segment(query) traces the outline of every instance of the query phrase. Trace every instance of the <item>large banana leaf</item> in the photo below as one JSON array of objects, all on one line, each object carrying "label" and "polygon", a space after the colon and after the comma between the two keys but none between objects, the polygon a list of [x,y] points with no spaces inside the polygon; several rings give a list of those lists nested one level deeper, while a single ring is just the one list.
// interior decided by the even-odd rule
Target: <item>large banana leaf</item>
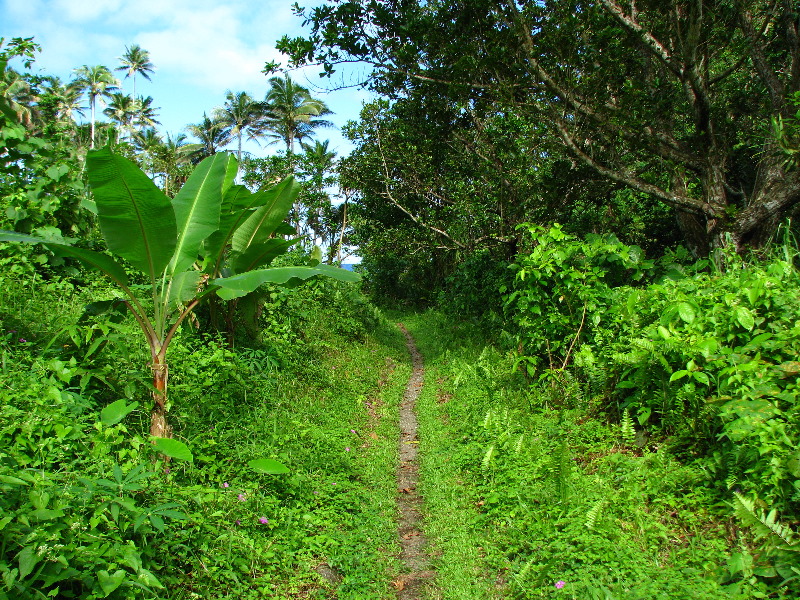
[{"label": "large banana leaf", "polygon": [[170,282],[167,300],[167,305],[171,310],[180,309],[184,303],[188,302],[197,297],[201,281],[202,273],[194,270],[190,270],[177,273]]},{"label": "large banana leaf", "polygon": [[[281,229],[282,222],[299,190],[293,178],[289,177],[281,182],[277,186],[253,194],[243,186],[234,185],[227,190],[223,199],[219,229],[207,238],[204,243],[204,249],[205,261],[203,271],[212,275],[216,275],[221,266],[223,253],[227,245],[236,234],[243,236],[239,231],[254,214],[254,210],[266,206],[270,206],[273,210],[286,210],[283,214],[274,214],[272,220],[278,220],[277,224],[263,237],[267,237]],[[254,234],[261,234],[270,226],[268,222],[267,227],[255,225]],[[287,205],[283,195],[287,190],[291,197]],[[276,198],[283,201],[276,205]]]},{"label": "large banana leaf", "polygon": [[267,266],[276,257],[283,254],[293,245],[300,241],[299,239],[286,240],[279,238],[271,238],[260,243],[252,244],[243,254],[236,256],[233,262],[233,272],[238,274],[258,268]]},{"label": "large banana leaf", "polygon": [[219,229],[206,238],[203,243],[204,264],[203,268],[204,272],[211,273],[214,269],[219,267],[224,249],[236,229],[250,214],[248,210],[254,202],[253,194],[243,185],[233,185],[226,190],[223,198],[221,208]]},{"label": "large banana leaf", "polygon": [[170,270],[172,274],[183,272],[197,260],[202,241],[219,229],[221,207],[224,189],[231,167],[236,170],[236,159],[228,153],[219,153],[205,159],[198,165],[172,201],[177,225],[177,242]]},{"label": "large banana leaf", "polygon": [[107,147],[99,150],[89,151],[86,163],[88,178],[97,206],[100,227],[109,249],[155,280],[164,270],[172,258],[175,249],[177,230],[174,210],[170,201],[138,167],[126,158],[113,154]]},{"label": "large banana leaf", "polygon": [[15,232],[0,230],[0,241],[35,244],[41,243],[58,255],[76,258],[87,267],[97,269],[103,272],[123,288],[127,290],[128,278],[124,268],[111,257],[91,250],[76,248],[63,244],[52,242],[39,238]]},{"label": "large banana leaf", "polygon": [[303,266],[289,267],[280,267],[256,270],[225,278],[216,279],[212,283],[220,288],[217,292],[218,296],[224,300],[231,300],[252,292],[264,283],[270,283],[283,284],[294,278],[304,280],[319,275],[327,276],[341,281],[352,282],[360,281],[360,277],[357,273],[327,265],[318,265],[314,267]]},{"label": "large banana leaf", "polygon": [[288,177],[275,186],[256,195],[262,198],[263,205],[259,208],[240,226],[236,230],[232,237],[231,248],[237,254],[243,253],[258,236],[266,237],[273,233],[278,226],[284,221],[300,190],[299,186],[293,177]]}]

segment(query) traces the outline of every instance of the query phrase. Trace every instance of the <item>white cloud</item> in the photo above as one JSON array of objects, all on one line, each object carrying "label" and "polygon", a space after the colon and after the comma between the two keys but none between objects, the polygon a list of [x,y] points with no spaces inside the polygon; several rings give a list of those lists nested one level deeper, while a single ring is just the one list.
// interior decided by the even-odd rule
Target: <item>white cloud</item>
[{"label": "white cloud", "polygon": [[[267,77],[260,72],[267,61],[286,62],[275,48],[276,40],[285,35],[301,35],[301,20],[293,15],[290,2],[283,0],[127,0],[0,0],[0,37],[33,36],[43,49],[35,64],[44,72],[69,79],[77,66],[103,64],[114,70],[127,45],[138,44],[148,51],[156,70],[150,83],[137,78],[137,92],[152,95],[161,110],[161,119],[167,131],[178,132],[186,123],[198,121],[204,110],[209,112],[223,102],[225,90],[246,91],[261,98],[269,87]],[[293,79],[327,102],[336,113],[331,119],[340,124],[357,116],[362,102],[370,95],[362,90],[346,89],[330,93],[325,91],[353,83],[353,78],[322,80],[318,79],[319,67],[307,67],[290,73]],[[328,131],[334,145],[341,145],[339,132]],[[314,6],[323,0],[313,0],[303,4]],[[124,89],[130,92],[130,82],[125,80]]]},{"label": "white cloud", "polygon": [[[153,61],[163,72],[180,81],[200,86],[207,90],[221,92],[227,89],[243,89],[258,95],[266,90],[266,81],[261,71],[265,62],[279,59],[280,55],[274,47],[277,32],[270,32],[262,25],[261,36],[252,36],[251,21],[266,23],[262,19],[265,8],[255,14],[245,11],[235,12],[235,5],[223,5],[203,10],[191,10],[174,15],[166,27],[139,34],[135,41],[149,50]],[[285,3],[281,3],[282,9],[273,12],[278,22],[292,16]]]},{"label": "white cloud", "polygon": [[53,0],[49,4],[48,11],[55,14],[61,19],[72,23],[85,24],[94,21],[100,21],[113,14],[119,11],[125,0]]}]

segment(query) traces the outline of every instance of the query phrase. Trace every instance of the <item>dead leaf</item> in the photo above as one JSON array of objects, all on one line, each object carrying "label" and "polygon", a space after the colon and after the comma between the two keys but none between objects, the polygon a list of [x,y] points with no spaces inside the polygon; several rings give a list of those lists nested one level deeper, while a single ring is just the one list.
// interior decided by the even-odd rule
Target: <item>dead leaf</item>
[{"label": "dead leaf", "polygon": [[392,582],[392,586],[397,590],[400,591],[404,590],[405,586],[405,582],[401,579]]}]

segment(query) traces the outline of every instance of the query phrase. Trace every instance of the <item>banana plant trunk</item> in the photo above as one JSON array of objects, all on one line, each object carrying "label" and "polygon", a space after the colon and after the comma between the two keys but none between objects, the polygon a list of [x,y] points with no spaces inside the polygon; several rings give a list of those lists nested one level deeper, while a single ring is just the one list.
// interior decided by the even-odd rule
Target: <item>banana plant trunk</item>
[{"label": "banana plant trunk", "polygon": [[167,421],[166,413],[168,370],[168,366],[163,357],[157,354],[151,363],[151,367],[153,375],[153,397],[154,403],[151,415],[151,427],[150,432],[151,436],[162,438],[167,438],[171,437],[171,429]]}]

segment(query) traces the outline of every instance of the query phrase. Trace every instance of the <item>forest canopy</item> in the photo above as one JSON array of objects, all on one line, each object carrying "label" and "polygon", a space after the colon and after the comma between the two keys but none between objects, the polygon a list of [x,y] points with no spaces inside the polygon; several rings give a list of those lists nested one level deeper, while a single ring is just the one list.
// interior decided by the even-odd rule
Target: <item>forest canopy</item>
[{"label": "forest canopy", "polygon": [[[635,242],[673,242],[676,221],[680,240],[700,256],[729,243],[738,248],[763,245],[783,218],[795,212],[800,196],[800,176],[787,156],[800,84],[800,42],[797,10],[789,0],[745,2],[741,0],[643,2],[523,0],[519,1],[449,0],[435,2],[354,0],[298,10],[310,28],[306,37],[284,38],[278,45],[297,64],[320,64],[329,75],[346,62],[360,61],[371,66],[367,84],[391,102],[379,112],[369,107],[361,131],[354,133],[360,152],[376,157],[371,170],[381,182],[363,186],[364,203],[395,207],[444,245],[456,248],[490,240],[503,241],[521,220],[547,222],[595,204],[626,214],[595,226],[607,227]],[[456,174],[452,164],[480,165],[477,194]],[[460,230],[465,220],[473,221],[480,232]],[[656,234],[637,241],[637,226]],[[403,148],[417,159],[393,158]],[[366,124],[383,114],[382,124]]]}]

